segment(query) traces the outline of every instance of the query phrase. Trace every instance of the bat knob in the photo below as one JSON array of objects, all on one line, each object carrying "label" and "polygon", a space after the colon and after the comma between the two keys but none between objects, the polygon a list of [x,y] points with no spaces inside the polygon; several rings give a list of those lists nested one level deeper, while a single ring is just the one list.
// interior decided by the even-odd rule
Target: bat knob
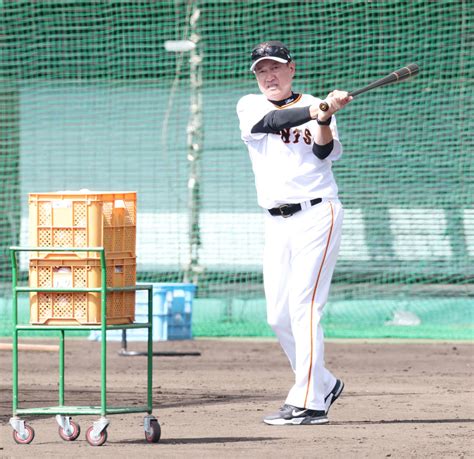
[{"label": "bat knob", "polygon": [[329,106],[328,103],[324,102],[321,102],[319,106],[320,110],[323,110],[321,111],[325,112],[329,110]]}]

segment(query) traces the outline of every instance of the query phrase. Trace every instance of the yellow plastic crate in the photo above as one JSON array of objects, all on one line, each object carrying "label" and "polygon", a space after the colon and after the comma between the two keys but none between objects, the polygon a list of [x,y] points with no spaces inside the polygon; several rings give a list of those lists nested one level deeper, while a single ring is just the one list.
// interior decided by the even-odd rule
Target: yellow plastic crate
[{"label": "yellow plastic crate", "polygon": [[[74,192],[29,193],[29,242],[31,247],[78,247],[104,247],[107,257],[136,257],[136,207],[137,199],[136,192]],[[30,257],[49,259],[91,258],[98,258],[99,254],[95,252],[33,252]]]},{"label": "yellow plastic crate", "polygon": [[[88,325],[101,323],[101,294],[94,292],[57,292],[52,293],[40,292],[30,293],[30,318],[31,324],[40,325]],[[100,260],[96,259],[62,260],[38,259],[31,259],[29,269],[29,279],[30,287],[47,288],[98,288],[101,284],[101,271]],[[126,324],[134,322],[135,314],[135,291],[129,292],[107,292],[107,324]],[[123,287],[136,285],[136,257],[111,259],[106,259],[107,287]]]}]

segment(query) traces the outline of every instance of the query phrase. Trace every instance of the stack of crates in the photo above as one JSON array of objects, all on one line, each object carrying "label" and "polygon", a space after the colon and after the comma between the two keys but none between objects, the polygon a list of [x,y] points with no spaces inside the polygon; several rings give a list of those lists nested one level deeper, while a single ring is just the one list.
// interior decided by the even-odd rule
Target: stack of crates
[{"label": "stack of crates", "polygon": [[[104,247],[106,260],[107,287],[136,286],[136,192],[80,192],[29,193],[29,239],[31,247],[52,248],[66,248]],[[29,268],[30,287],[41,288],[97,288],[101,286],[101,268],[99,252],[54,252],[42,251],[31,253]],[[52,292],[35,292],[30,294],[30,315],[32,324],[51,325],[95,325],[101,323],[101,294],[96,292]],[[125,324],[134,322],[135,314],[135,291],[128,292],[108,292],[107,297],[107,324]]]}]

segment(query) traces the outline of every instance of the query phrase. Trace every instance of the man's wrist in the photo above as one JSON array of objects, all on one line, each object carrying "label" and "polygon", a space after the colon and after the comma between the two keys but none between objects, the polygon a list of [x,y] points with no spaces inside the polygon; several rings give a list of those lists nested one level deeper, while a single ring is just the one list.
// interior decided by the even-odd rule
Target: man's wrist
[{"label": "man's wrist", "polygon": [[321,119],[319,113],[316,117],[316,121],[318,125],[325,126],[331,125],[330,124],[332,119],[332,115],[325,119]]},{"label": "man's wrist", "polygon": [[332,115],[328,115],[324,112],[320,110],[318,105],[313,105],[309,107],[309,114],[311,119],[316,121],[320,125],[329,125],[331,121],[332,117]]}]

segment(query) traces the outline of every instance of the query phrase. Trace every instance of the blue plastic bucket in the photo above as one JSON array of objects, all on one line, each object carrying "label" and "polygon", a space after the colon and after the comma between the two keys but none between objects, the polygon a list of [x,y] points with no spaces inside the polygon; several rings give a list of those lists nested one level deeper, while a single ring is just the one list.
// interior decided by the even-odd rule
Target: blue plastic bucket
[{"label": "blue plastic bucket", "polygon": [[[179,283],[150,283],[153,287],[153,341],[176,340],[192,339],[192,307],[196,286],[193,284]],[[135,322],[147,322],[148,317],[147,290],[136,291]],[[127,329],[127,341],[147,341],[147,329]],[[122,330],[108,330],[107,335],[107,341],[121,341],[122,337]],[[88,339],[97,340],[101,340],[101,332],[93,330]]]}]

